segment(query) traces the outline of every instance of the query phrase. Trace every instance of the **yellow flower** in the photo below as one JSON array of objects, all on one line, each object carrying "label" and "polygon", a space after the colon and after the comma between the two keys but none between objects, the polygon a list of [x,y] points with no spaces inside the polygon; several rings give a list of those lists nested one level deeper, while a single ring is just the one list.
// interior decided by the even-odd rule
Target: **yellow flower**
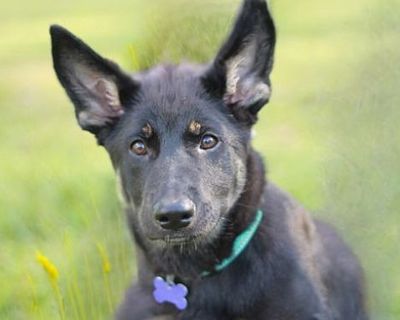
[{"label": "yellow flower", "polygon": [[49,277],[52,281],[57,281],[58,277],[59,277],[59,273],[55,265],[45,256],[40,252],[38,250],[36,253],[36,258],[38,262],[43,268],[48,275]]},{"label": "yellow flower", "polygon": [[99,242],[97,245],[97,248],[102,259],[102,262],[103,272],[106,274],[110,273],[111,269],[111,265],[106,251],[104,247]]},{"label": "yellow flower", "polygon": [[45,256],[39,251],[37,251],[36,254],[36,259],[38,262],[43,268],[47,274],[56,297],[58,305],[60,317],[61,320],[65,320],[65,310],[63,297],[60,290],[59,283],[57,282],[59,275],[59,273],[55,265]]}]

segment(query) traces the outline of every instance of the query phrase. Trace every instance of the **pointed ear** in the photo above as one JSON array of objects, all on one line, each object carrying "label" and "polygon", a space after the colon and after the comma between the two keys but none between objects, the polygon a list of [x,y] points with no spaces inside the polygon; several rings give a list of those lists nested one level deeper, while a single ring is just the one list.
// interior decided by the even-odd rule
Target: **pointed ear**
[{"label": "pointed ear", "polygon": [[103,128],[115,124],[124,112],[124,101],[137,89],[138,85],[134,80],[120,70],[118,66],[112,62],[103,58],[95,52],[82,41],[62,27],[53,25],[50,30],[52,45],[52,52],[54,68],[58,78],[70,98],[74,104],[76,116],[79,124],[82,128],[96,134]]},{"label": "pointed ear", "polygon": [[232,32],[220,50],[215,59],[203,78],[203,82],[207,89],[224,100],[225,104],[232,108],[232,110],[239,119],[247,121],[251,123],[255,122],[257,113],[269,100],[271,92],[271,88],[269,76],[272,69],[276,34],[274,24],[270,14],[265,0],[244,0],[242,8],[238,16]]}]

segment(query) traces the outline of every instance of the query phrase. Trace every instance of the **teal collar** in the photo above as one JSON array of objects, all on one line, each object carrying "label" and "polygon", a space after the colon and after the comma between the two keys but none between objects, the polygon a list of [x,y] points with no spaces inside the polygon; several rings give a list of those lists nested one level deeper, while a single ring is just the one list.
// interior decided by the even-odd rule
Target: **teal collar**
[{"label": "teal collar", "polygon": [[241,233],[236,237],[233,243],[232,247],[232,251],[230,255],[214,266],[214,270],[210,272],[211,271],[205,271],[200,274],[204,277],[209,275],[213,272],[220,272],[234,262],[237,257],[245,250],[251,240],[254,236],[257,230],[261,223],[263,216],[263,211],[259,209],[256,213],[255,217],[251,224]]}]

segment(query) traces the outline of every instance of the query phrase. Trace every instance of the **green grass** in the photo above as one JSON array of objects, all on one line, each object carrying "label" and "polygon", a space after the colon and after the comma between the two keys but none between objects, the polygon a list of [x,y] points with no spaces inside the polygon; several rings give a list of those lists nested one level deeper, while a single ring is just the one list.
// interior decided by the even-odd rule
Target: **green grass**
[{"label": "green grass", "polygon": [[[112,168],[104,151],[96,146],[93,138],[79,129],[75,122],[72,108],[53,73],[50,59],[48,25],[59,22],[77,33],[98,51],[132,70],[164,60],[175,62],[185,58],[203,61],[211,58],[228,29],[238,2],[229,0],[163,1],[120,0],[113,3],[97,0],[60,2],[41,0],[22,3],[7,1],[0,2],[0,284],[0,319],[58,319],[59,307],[50,282],[34,256],[39,249],[58,267],[60,275],[58,282],[67,319],[108,319],[135,272],[134,253],[118,200]],[[400,236],[399,223],[400,193],[400,138],[398,127],[400,116],[400,48],[399,39],[400,4],[395,0],[307,1],[273,0],[272,5],[279,32],[276,66],[273,76],[274,92],[272,102],[262,111],[254,146],[267,158],[271,179],[290,192],[319,216],[333,223],[352,246],[365,266],[369,292],[369,304],[375,320],[394,320],[400,318]],[[109,273],[103,272],[104,253],[112,266]]]}]

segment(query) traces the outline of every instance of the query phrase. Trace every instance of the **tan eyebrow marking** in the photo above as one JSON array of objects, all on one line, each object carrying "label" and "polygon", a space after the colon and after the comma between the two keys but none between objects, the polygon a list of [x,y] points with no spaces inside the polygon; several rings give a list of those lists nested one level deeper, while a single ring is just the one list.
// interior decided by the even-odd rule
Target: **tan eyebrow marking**
[{"label": "tan eyebrow marking", "polygon": [[195,135],[200,135],[201,133],[201,129],[202,127],[200,123],[194,120],[189,124],[189,125],[188,129],[190,133],[194,134]]},{"label": "tan eyebrow marking", "polygon": [[153,128],[150,126],[151,125],[147,123],[142,129],[142,132],[146,138],[150,138],[153,134]]}]

